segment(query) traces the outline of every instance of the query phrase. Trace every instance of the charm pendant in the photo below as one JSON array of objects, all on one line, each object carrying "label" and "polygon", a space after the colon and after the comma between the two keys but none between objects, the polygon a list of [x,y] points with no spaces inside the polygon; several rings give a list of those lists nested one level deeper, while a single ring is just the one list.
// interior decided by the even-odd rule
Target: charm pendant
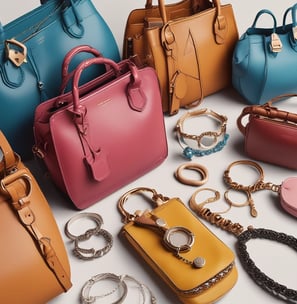
[{"label": "charm pendant", "polygon": [[195,240],[195,236],[194,235],[191,231],[184,227],[182,227],[176,226],[178,227],[174,227],[167,229],[164,235],[163,240],[164,243],[169,249],[180,252],[186,252],[190,250],[193,245]]},{"label": "charm pendant", "polygon": [[204,267],[206,263],[205,259],[202,257],[197,257],[192,261],[189,260],[180,255],[181,252],[186,252],[190,251],[194,243],[195,239],[195,237],[193,233],[189,230],[187,228],[178,226],[179,227],[174,227],[170,228],[165,232],[164,236],[163,241],[166,247],[175,252],[174,255],[179,259],[185,263],[188,264],[192,265],[194,268],[198,269]]}]

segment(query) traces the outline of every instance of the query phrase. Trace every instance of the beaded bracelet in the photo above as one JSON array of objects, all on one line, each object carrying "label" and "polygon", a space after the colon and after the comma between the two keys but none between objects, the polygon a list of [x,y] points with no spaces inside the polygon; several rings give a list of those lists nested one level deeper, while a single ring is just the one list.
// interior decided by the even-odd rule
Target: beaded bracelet
[{"label": "beaded bracelet", "polygon": [[[191,160],[193,156],[202,156],[217,152],[223,149],[227,142],[229,135],[226,133],[227,117],[219,114],[211,110],[207,109],[203,109],[195,111],[190,111],[184,114],[178,121],[175,128],[177,136],[179,143],[183,149],[183,154],[187,159]],[[199,135],[194,135],[185,133],[184,128],[184,123],[186,119],[200,116],[206,116],[214,119],[220,123],[220,128],[215,131],[211,131],[203,132]],[[187,143],[186,140],[192,140],[196,142],[198,149],[191,148]]]}]

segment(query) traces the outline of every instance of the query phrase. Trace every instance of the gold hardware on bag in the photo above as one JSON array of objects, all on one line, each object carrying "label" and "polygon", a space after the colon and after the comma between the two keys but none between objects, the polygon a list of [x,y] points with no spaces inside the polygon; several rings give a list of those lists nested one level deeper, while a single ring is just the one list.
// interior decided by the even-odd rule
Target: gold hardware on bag
[{"label": "gold hardware on bag", "polygon": [[[27,49],[25,45],[14,39],[8,39],[10,40],[5,40],[5,44],[6,54],[7,57],[12,63],[18,67],[20,67],[23,63],[27,63]],[[11,45],[15,47],[12,48],[10,47]]]},{"label": "gold hardware on bag", "polygon": [[271,40],[270,47],[272,52],[277,53],[282,51],[282,45],[281,41],[279,37],[276,33],[272,33],[271,36]]},{"label": "gold hardware on bag", "polygon": [[292,28],[293,36],[296,41],[297,39],[297,26],[296,26]]}]

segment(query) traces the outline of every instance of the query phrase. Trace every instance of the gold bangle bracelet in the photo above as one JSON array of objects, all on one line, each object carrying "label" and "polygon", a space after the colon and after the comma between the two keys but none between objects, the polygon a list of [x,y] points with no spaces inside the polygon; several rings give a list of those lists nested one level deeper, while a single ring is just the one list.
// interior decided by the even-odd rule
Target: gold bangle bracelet
[{"label": "gold bangle bracelet", "polygon": [[[227,117],[219,114],[211,110],[206,108],[207,109],[196,110],[198,111],[190,111],[184,114],[177,122],[175,129],[178,141],[183,150],[183,154],[187,159],[191,160],[193,156],[203,156],[220,151],[226,144],[229,136],[226,132],[227,122]],[[209,117],[217,121],[220,125],[218,129],[214,131],[209,131],[203,132],[199,135],[187,134],[184,130],[184,123],[187,119],[200,116],[204,116]],[[197,149],[189,147],[186,140],[191,140],[197,143]]]},{"label": "gold bangle bracelet", "polygon": [[[208,171],[205,167],[201,165],[196,163],[188,162],[189,163],[185,163],[179,166],[175,172],[175,176],[178,181],[184,184],[194,186],[200,186],[206,183],[208,179]],[[192,170],[198,172],[201,176],[201,180],[196,180],[185,178],[182,173],[185,170]]]}]

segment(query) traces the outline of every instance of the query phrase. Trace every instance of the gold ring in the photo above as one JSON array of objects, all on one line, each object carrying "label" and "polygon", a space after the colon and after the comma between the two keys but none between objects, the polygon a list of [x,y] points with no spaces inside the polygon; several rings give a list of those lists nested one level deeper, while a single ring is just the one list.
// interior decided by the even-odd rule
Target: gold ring
[{"label": "gold ring", "polygon": [[[188,162],[189,163],[185,163],[179,166],[175,172],[175,176],[178,181],[184,184],[194,186],[200,186],[206,183],[208,179],[208,171],[205,167],[201,165],[196,163]],[[201,175],[201,180],[196,180],[185,178],[182,173],[185,169],[189,170],[193,170],[197,172]]]}]

